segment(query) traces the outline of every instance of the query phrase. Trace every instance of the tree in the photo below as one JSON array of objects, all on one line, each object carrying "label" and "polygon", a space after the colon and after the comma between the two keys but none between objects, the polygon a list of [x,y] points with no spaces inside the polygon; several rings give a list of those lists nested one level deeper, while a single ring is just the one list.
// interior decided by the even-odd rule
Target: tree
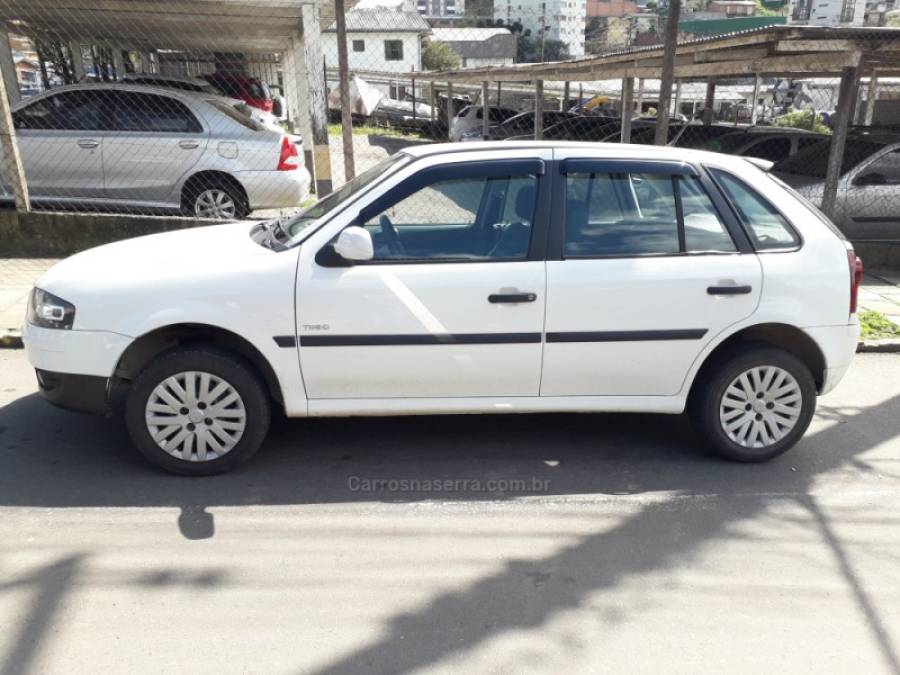
[{"label": "tree", "polygon": [[522,63],[544,62],[565,60],[570,58],[567,44],[558,40],[545,39],[543,47],[543,60],[541,57],[541,43],[539,39],[534,38],[523,35],[520,35],[517,43],[517,62]]},{"label": "tree", "polygon": [[453,69],[459,67],[460,63],[460,57],[447,43],[438,41],[427,41],[424,47],[422,55],[422,64],[424,69],[429,70],[436,70]]}]

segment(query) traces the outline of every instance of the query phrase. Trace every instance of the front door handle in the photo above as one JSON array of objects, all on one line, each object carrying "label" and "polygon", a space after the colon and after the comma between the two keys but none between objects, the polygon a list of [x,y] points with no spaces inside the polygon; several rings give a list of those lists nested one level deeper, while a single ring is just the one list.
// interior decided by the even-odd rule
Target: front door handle
[{"label": "front door handle", "polygon": [[707,288],[707,293],[710,295],[742,295],[751,293],[752,289],[751,285],[726,285],[724,286],[711,286]]},{"label": "front door handle", "polygon": [[80,139],[77,143],[80,148],[87,149],[94,149],[101,145],[99,141],[92,139]]},{"label": "front door handle", "polygon": [[183,140],[179,142],[179,146],[183,149],[195,149],[199,147],[199,142],[192,140]]},{"label": "front door handle", "polygon": [[493,304],[508,303],[521,303],[534,302],[537,297],[535,293],[496,293],[488,296],[488,301]]}]

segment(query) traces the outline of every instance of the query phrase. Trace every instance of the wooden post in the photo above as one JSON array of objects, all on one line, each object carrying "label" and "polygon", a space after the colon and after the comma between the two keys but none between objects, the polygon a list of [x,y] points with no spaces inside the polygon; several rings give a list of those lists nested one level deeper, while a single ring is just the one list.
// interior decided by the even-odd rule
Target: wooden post
[{"label": "wooden post", "polygon": [[447,106],[446,115],[448,130],[448,140],[450,140],[450,130],[452,125],[452,121],[454,117],[453,92],[453,87],[452,82],[447,82],[447,92],[446,96],[447,100]]},{"label": "wooden post", "polygon": [[534,109],[535,113],[534,128],[534,136],[535,140],[542,140],[543,136],[543,119],[544,105],[543,84],[543,80],[535,80],[535,100]]},{"label": "wooden post", "polygon": [[497,96],[496,103],[498,107],[502,107],[501,98],[501,83],[499,80],[497,83]]},{"label": "wooden post", "polygon": [[682,95],[682,84],[681,80],[677,80],[675,86],[675,91],[674,102],[672,112],[673,115],[679,115]]},{"label": "wooden post", "polygon": [[636,112],[639,117],[642,113],[643,98],[644,90],[644,79],[639,77],[638,82],[638,88],[636,106]]},{"label": "wooden post", "polygon": [[307,77],[307,91],[314,152],[316,192],[319,199],[332,191],[332,177],[330,151],[327,127],[327,102],[324,70],[319,68],[319,64],[324,65],[321,44],[320,30],[317,13],[318,5],[305,4],[301,7],[303,27],[302,46],[305,58],[305,73]]},{"label": "wooden post", "polygon": [[660,83],[659,102],[657,110],[654,145],[660,145],[668,144],[669,114],[671,105],[675,58],[677,42],[681,0],[670,0],[668,7],[668,13],[666,26],[664,50]]},{"label": "wooden post", "polygon": [[15,202],[16,210],[21,213],[28,213],[31,209],[27,185],[23,166],[19,150],[11,112],[11,103],[8,96],[6,78],[0,76],[0,151],[6,172],[9,177],[10,185]]},{"label": "wooden post", "polygon": [[878,96],[878,77],[874,69],[870,75],[867,90],[863,123],[866,126],[871,126],[873,121],[875,104]]},{"label": "wooden post", "polygon": [[489,106],[488,99],[489,83],[483,80],[481,92],[482,102],[482,137],[486,140],[488,136],[489,120]]},{"label": "wooden post", "polygon": [[11,105],[18,103],[21,99],[14,59],[9,41],[7,32],[4,30],[0,32],[0,72],[5,85],[6,95]]},{"label": "wooden post", "polygon": [[434,87],[434,83],[432,80],[429,84],[429,95],[430,117],[430,121],[433,127],[435,120],[435,111],[436,103]]},{"label": "wooden post", "polygon": [[110,49],[112,53],[113,61],[113,65],[115,72],[115,79],[121,81],[126,73],[125,62],[123,52],[124,50],[119,46],[112,46]]},{"label": "wooden post", "polygon": [[634,77],[630,77],[622,79],[621,110],[621,128],[620,143],[630,143],[631,129],[631,124],[633,111]]},{"label": "wooden post", "polygon": [[568,108],[568,102],[570,95],[570,83],[567,79],[566,81],[564,81],[562,97],[560,103],[560,111],[565,112]]},{"label": "wooden post", "polygon": [[416,88],[416,82],[415,78],[411,78],[411,84],[412,106],[412,118],[415,123],[417,118],[416,103],[417,105]]},{"label": "wooden post", "polygon": [[355,163],[352,130],[352,114],[350,96],[349,70],[344,0],[334,0],[336,37],[339,73],[339,88],[341,111],[342,139],[345,181],[351,181],[355,176]]},{"label": "wooden post", "polygon": [[845,67],[842,71],[837,104],[833,118],[833,128],[829,152],[822,203],[821,208],[828,216],[833,216],[835,212],[837,193],[848,128],[855,100],[859,77],[859,69],[855,67]]},{"label": "wooden post", "polygon": [[758,120],[758,102],[761,85],[761,78],[759,74],[755,74],[753,94],[751,104],[751,108],[750,125],[756,125]]},{"label": "wooden post", "polygon": [[80,42],[78,40],[69,42],[69,50],[71,55],[73,68],[73,74],[76,82],[80,81],[84,78],[85,74],[83,56]]},{"label": "wooden post", "polygon": [[712,124],[714,113],[713,107],[714,107],[716,83],[715,80],[709,80],[707,84],[705,100],[703,112],[703,126],[709,126]]}]

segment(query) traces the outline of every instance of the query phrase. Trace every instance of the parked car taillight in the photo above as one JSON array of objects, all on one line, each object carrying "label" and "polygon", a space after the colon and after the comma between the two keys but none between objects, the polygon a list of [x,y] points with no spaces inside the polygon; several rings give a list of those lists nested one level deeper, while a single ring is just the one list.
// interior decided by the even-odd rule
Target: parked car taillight
[{"label": "parked car taillight", "polygon": [[857,312],[857,307],[858,291],[863,279],[864,271],[863,263],[852,248],[848,248],[847,252],[850,275],[850,313],[851,315]]},{"label": "parked car taillight", "polygon": [[281,148],[279,161],[277,171],[287,171],[299,169],[300,164],[299,153],[297,147],[292,140],[287,137],[283,137]]}]

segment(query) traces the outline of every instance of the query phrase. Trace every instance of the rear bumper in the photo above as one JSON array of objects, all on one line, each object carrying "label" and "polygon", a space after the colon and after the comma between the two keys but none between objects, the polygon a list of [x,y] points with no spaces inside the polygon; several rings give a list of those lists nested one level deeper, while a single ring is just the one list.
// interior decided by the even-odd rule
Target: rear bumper
[{"label": "rear bumper", "polygon": [[838,326],[831,326],[808,328],[804,329],[815,341],[821,350],[825,359],[825,368],[824,380],[818,394],[823,395],[834,389],[846,373],[855,354],[859,339],[860,329],[855,314],[850,324]]},{"label": "rear bumper", "polygon": [[104,413],[108,411],[109,389],[109,378],[97,376],[62,373],[36,369],[36,374],[40,393],[49,402],[58,407],[78,412],[99,413]]},{"label": "rear bumper", "polygon": [[294,170],[288,171],[241,171],[234,174],[243,186],[247,194],[251,210],[275,208],[293,208],[298,207],[309,197],[311,177],[307,169],[302,166]]}]

